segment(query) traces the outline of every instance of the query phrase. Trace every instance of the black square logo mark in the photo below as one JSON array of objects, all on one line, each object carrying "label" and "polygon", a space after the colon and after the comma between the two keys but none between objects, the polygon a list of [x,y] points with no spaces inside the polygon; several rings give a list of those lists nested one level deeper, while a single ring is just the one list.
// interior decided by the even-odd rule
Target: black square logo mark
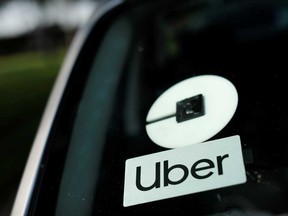
[{"label": "black square logo mark", "polygon": [[189,98],[185,99],[181,101],[177,102],[176,107],[176,120],[178,123],[193,119],[204,115],[204,99],[202,94],[200,94]]}]

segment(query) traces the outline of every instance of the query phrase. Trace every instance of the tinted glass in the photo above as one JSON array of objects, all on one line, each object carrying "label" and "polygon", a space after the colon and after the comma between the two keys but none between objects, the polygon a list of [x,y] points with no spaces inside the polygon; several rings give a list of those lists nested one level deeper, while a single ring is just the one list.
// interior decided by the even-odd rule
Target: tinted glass
[{"label": "tinted glass", "polygon": [[[189,1],[159,2],[155,1],[151,3],[127,4],[105,17],[98,23],[88,39],[73,70],[47,144],[47,149],[42,162],[43,168],[39,176],[30,211],[42,215],[123,215],[127,214],[140,215],[248,215],[273,215],[288,212],[288,172],[287,105],[286,101],[288,88],[286,74],[288,68],[286,52],[288,48],[288,1]],[[147,114],[154,101],[171,86],[181,81],[192,77],[206,74],[224,77],[234,84],[239,95],[239,103],[235,114],[229,123],[218,133],[208,140],[213,140],[234,135],[240,135],[244,154],[247,183],[128,207],[123,207],[125,161],[130,158],[168,150],[155,144],[148,136],[145,128]]]}]

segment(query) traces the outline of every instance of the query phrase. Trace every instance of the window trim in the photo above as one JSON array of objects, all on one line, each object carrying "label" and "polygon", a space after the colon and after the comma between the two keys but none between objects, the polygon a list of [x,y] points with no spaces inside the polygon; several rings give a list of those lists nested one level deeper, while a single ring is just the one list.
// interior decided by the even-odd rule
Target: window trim
[{"label": "window trim", "polygon": [[68,50],[64,60],[49,97],[39,126],[26,164],[24,170],[12,208],[11,216],[27,215],[29,204],[32,196],[32,192],[37,178],[38,172],[40,168],[40,164],[51,128],[67,83],[76,60],[79,54],[81,49],[89,35],[94,25],[107,13],[124,2],[123,0],[113,0],[104,3],[100,3],[96,6],[97,8],[93,15],[87,23],[87,24],[80,29],[75,36]]}]

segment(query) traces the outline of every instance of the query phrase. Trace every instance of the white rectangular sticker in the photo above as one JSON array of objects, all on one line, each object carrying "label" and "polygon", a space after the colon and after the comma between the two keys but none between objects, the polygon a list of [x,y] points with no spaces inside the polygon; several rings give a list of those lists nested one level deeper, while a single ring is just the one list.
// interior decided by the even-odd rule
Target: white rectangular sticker
[{"label": "white rectangular sticker", "polygon": [[188,147],[184,147],[152,154],[129,159],[126,162],[125,174],[124,197],[123,205],[126,207],[143,203],[190,194],[240,184],[246,182],[246,177],[241,146],[240,137],[237,135],[204,143],[194,144]]}]

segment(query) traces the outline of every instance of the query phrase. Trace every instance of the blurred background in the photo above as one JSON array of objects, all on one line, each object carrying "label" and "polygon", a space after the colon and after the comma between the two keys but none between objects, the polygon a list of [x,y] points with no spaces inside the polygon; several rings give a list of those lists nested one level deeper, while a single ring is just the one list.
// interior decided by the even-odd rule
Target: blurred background
[{"label": "blurred background", "polygon": [[74,36],[78,29],[85,25],[91,14],[97,6],[98,2],[91,0],[0,0],[0,216],[9,215],[12,207],[17,190],[29,152],[31,147],[49,95],[55,79],[62,64],[67,51]]}]

